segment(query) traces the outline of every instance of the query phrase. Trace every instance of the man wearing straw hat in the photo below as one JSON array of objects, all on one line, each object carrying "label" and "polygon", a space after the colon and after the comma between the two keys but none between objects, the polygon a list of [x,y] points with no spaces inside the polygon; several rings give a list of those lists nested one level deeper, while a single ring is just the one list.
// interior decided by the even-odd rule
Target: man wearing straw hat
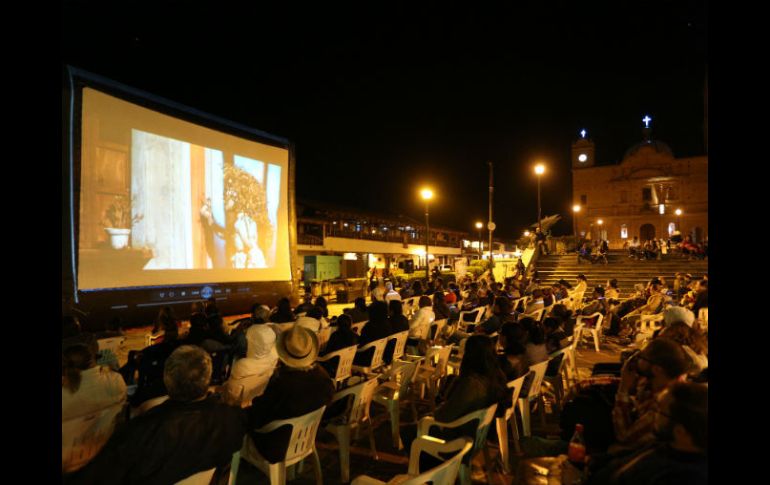
[{"label": "man wearing straw hat", "polygon": [[333,381],[322,367],[316,364],[318,353],[318,340],[315,333],[295,324],[291,329],[280,334],[276,342],[276,350],[282,365],[274,373],[264,393],[253,399],[249,415],[249,435],[248,446],[254,445],[259,454],[272,463],[278,462],[283,458],[291,436],[289,427],[283,427],[268,434],[258,434],[253,431],[273,421],[301,416],[330,403],[334,392]]}]

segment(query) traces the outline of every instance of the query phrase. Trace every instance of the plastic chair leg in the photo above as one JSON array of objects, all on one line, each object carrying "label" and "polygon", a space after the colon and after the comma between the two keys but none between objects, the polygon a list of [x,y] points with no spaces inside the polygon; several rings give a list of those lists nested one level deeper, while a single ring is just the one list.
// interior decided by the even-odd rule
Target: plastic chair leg
[{"label": "plastic chair leg", "polygon": [[271,485],[286,485],[286,467],[285,463],[281,462],[282,463],[269,464],[269,473],[270,481]]},{"label": "plastic chair leg", "polygon": [[461,485],[471,485],[471,473],[469,465],[463,463],[460,467],[458,475],[459,480]]},{"label": "plastic chair leg", "polygon": [[231,462],[230,475],[228,485],[235,485],[237,481],[237,477],[240,463],[240,451],[235,453],[234,454]]},{"label": "plastic chair leg", "polygon": [[399,406],[397,401],[391,401],[389,407],[390,414],[391,420],[391,427],[393,443],[394,447],[399,450],[403,449],[403,445],[400,438],[400,411]]},{"label": "plastic chair leg", "polygon": [[499,417],[495,419],[497,433],[504,473],[510,474],[510,463],[509,448],[507,430],[507,425],[505,418]]},{"label": "plastic chair leg", "polygon": [[378,454],[376,448],[376,444],[374,436],[374,427],[372,422],[370,418],[368,422],[370,447],[372,452],[373,457],[375,460],[379,460]]},{"label": "plastic chair leg", "polygon": [[339,451],[341,474],[341,480],[345,483],[350,481],[350,426],[338,426],[333,429],[339,445]]},{"label": "plastic chair leg", "polygon": [[315,446],[313,446],[313,463],[315,471],[317,485],[323,485],[322,469],[319,456],[317,450]]},{"label": "plastic chair leg", "polygon": [[522,421],[522,434],[526,437],[531,436],[530,419],[530,404],[527,398],[520,398],[519,401],[519,405]]},{"label": "plastic chair leg", "polygon": [[515,449],[517,454],[521,454],[520,438],[519,434],[517,421],[515,412],[509,421],[511,429],[511,435],[513,439]]},{"label": "plastic chair leg", "polygon": [[596,352],[600,352],[599,341],[598,331],[594,329],[591,331],[593,336],[595,347]]}]

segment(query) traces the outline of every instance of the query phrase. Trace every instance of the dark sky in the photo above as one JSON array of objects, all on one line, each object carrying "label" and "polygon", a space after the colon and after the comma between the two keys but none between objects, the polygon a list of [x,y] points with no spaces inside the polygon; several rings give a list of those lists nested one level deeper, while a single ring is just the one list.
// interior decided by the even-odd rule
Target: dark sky
[{"label": "dark sky", "polygon": [[234,8],[140,1],[136,2],[64,2],[62,29],[62,61],[192,107],[290,139],[296,146],[298,197],[423,217],[416,189],[429,182],[439,195],[430,211],[434,223],[472,231],[475,220],[487,220],[487,161],[495,163],[497,237],[513,238],[536,219],[536,180],[531,167],[540,158],[549,166],[542,185],[543,213],[566,216],[555,232],[571,233],[570,145],[582,127],[596,143],[599,164],[617,162],[629,146],[641,141],[642,116],[653,116],[653,137],[667,142],[677,157],[704,155],[704,87],[707,65],[707,2],[677,1],[615,2],[525,2],[537,6],[500,9],[399,6],[395,4],[339,7],[267,7],[263,5]]}]

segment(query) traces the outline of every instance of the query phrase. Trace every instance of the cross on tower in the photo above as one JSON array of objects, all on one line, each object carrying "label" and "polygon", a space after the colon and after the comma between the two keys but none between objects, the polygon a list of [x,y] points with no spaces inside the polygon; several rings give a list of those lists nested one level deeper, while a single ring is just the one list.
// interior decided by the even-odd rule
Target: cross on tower
[{"label": "cross on tower", "polygon": [[652,119],[647,115],[642,120],[645,124],[645,128],[649,128],[649,123]]},{"label": "cross on tower", "polygon": [[582,129],[580,133],[582,138],[585,138],[586,134],[586,130]]}]

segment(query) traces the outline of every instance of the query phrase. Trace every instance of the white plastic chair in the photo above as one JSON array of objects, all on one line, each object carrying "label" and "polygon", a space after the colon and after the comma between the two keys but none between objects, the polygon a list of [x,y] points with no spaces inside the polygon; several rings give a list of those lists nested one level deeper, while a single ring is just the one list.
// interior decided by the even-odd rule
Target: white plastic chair
[{"label": "white plastic chair", "polygon": [[533,312],[529,314],[523,314],[518,318],[521,319],[527,317],[529,317],[533,319],[537,322],[541,322],[541,319],[542,321],[545,310],[546,309],[541,309]]},{"label": "white plastic chair", "polygon": [[352,367],[354,358],[358,347],[353,345],[328,354],[315,360],[318,362],[325,362],[339,356],[339,362],[337,366],[336,373],[332,378],[337,385],[349,378],[352,374]]},{"label": "white plastic chair", "polygon": [[452,346],[448,345],[442,347],[436,346],[428,348],[424,361],[418,368],[414,378],[414,382],[420,385],[420,398],[425,399],[425,391],[427,387],[429,397],[429,403],[432,409],[435,410],[435,399],[438,393],[442,379],[447,376],[447,370],[449,358],[451,354]]},{"label": "white plastic chair", "polygon": [[[249,434],[246,435],[240,452],[240,456],[269,476],[271,485],[286,485],[286,468],[295,464],[312,454],[314,459],[314,466],[316,474],[317,485],[323,485],[322,471],[315,443],[316,434],[326,405],[318,409],[302,416],[283,420],[277,420],[269,423],[256,431],[256,433],[268,433],[288,424],[292,427],[290,440],[283,460],[275,464],[270,463],[261,456]],[[232,473],[237,477],[237,469]]]},{"label": "white plastic chair", "polygon": [[332,403],[352,397],[352,402],[347,411],[327,424],[326,429],[335,435],[339,444],[339,449],[341,472],[341,482],[350,482],[350,439],[352,429],[358,431],[362,425],[368,424],[370,445],[374,459],[378,459],[373,431],[373,425],[370,418],[370,406],[375,390],[378,385],[377,377],[337,392],[333,397]]},{"label": "white plastic chair", "polygon": [[557,407],[560,409],[566,393],[564,382],[568,382],[568,378],[565,374],[568,368],[569,358],[568,356],[570,347],[566,347],[550,353],[548,361],[549,367],[553,361],[558,361],[558,366],[554,375],[549,376],[547,375],[544,376],[544,383],[548,384],[552,387]]},{"label": "white plastic chair", "polygon": [[[456,480],[463,459],[472,447],[472,441],[464,437],[448,442],[427,436],[417,438],[413,441],[410,452],[408,475],[398,475],[389,481],[384,482],[365,475],[360,476],[353,480],[352,485],[422,485],[429,483],[436,485],[453,484]],[[447,454],[457,452],[453,457],[436,467],[421,473],[419,471],[420,454],[426,453],[436,458],[444,460],[441,454]]]},{"label": "white plastic chair", "polygon": [[388,339],[388,341],[392,340],[396,341],[393,353],[391,362],[395,361],[403,356],[405,351],[406,343],[408,338],[409,330],[401,332],[391,335]]},{"label": "white plastic chair", "polygon": [[441,320],[436,320],[430,324],[429,337],[431,337],[430,340],[431,343],[435,343],[437,341],[448,321],[448,319],[439,319]]},{"label": "white plastic chair", "polygon": [[[478,324],[481,320],[485,311],[485,307],[478,307],[472,310],[460,311],[459,317],[458,324],[460,328],[464,328],[469,325],[473,325]],[[465,321],[464,316],[472,314],[475,313],[472,321]]]},{"label": "white plastic chair", "polygon": [[[596,352],[600,352],[600,340],[602,333],[602,326],[604,317],[600,312],[596,312],[590,315],[582,315],[578,316],[576,321],[576,325],[583,325],[583,334],[586,331],[590,331],[590,333],[593,337]],[[581,323],[586,319],[591,319],[596,317],[596,321],[593,327],[585,327],[585,324]],[[582,339],[582,333],[579,337],[579,339]]]},{"label": "white plastic chair", "polygon": [[580,325],[576,324],[573,330],[572,340],[569,347],[567,347],[567,357],[569,361],[568,367],[570,371],[569,375],[568,383],[572,386],[576,385],[579,379],[579,376],[577,364],[577,347],[581,339],[584,326],[581,322]]},{"label": "white plastic chair", "polygon": [[383,357],[385,348],[390,337],[379,339],[371,342],[358,349],[357,353],[361,353],[365,352],[371,348],[375,348],[371,359],[368,365],[362,366],[353,364],[352,368],[353,370],[361,373],[368,374],[384,365]]},{"label": "white plastic chair", "polygon": [[[408,390],[414,376],[420,360],[410,362],[394,362],[393,368],[384,376],[387,380],[377,387],[373,396],[373,402],[385,407],[390,417],[393,442],[393,446],[397,449],[403,449],[403,444],[400,438],[400,405],[407,401]],[[415,420],[417,419],[417,412],[413,401],[411,401],[412,412]]]},{"label": "white plastic chair", "polygon": [[664,320],[664,316],[662,312],[657,314],[644,314],[640,315],[639,324],[639,332],[652,334],[656,329],[662,328],[662,323]]},{"label": "white plastic chair", "polygon": [[509,450],[507,430],[509,423],[517,454],[521,452],[518,427],[515,415],[515,411],[520,393],[525,380],[528,374],[524,375],[507,383],[507,387],[512,393],[512,406],[505,411],[504,417],[496,417],[496,426],[498,439],[501,452],[501,457],[505,473],[510,473],[510,454]]},{"label": "white plastic chair", "polygon": [[239,379],[237,381],[227,380],[223,387],[223,393],[225,402],[230,405],[239,406],[243,408],[250,407],[254,398],[263,394],[273,373],[273,368],[272,370]]},{"label": "white plastic chair", "polygon": [[575,312],[579,311],[583,306],[583,300],[585,291],[573,291],[569,293],[569,298],[571,302],[571,309]]},{"label": "white plastic chair", "polygon": [[145,337],[145,347],[148,347],[156,343],[157,340],[164,336],[164,332],[161,332],[155,335],[149,334],[148,333]]},{"label": "white plastic chair", "polygon": [[542,382],[548,365],[548,361],[544,361],[530,366],[530,384],[527,395],[519,397],[518,402],[520,412],[522,420],[522,434],[527,437],[531,436],[530,406],[533,401],[539,401],[541,420],[545,423],[544,399],[542,395],[541,388]]},{"label": "white plastic chair", "polygon": [[[473,446],[469,454],[471,459],[481,450],[484,454],[487,476],[487,483],[493,483],[492,478],[492,462],[486,444],[486,440],[489,428],[495,416],[497,403],[487,408],[472,412],[456,420],[449,423],[437,422],[433,416],[426,416],[420,419],[418,423],[418,437],[429,436],[430,429],[433,425],[442,428],[457,428],[469,422],[476,420],[478,424],[475,436]],[[470,467],[464,463],[461,463],[459,474],[461,485],[471,485]]]},{"label": "white plastic chair", "polygon": [[214,474],[217,468],[211,468],[211,469],[199,472],[184,479],[175,483],[175,485],[209,485]]},{"label": "white plastic chair", "polygon": [[124,409],[124,403],[118,403],[99,411],[87,415],[62,422],[62,473],[70,473],[80,469],[91,461],[102,449],[114,431],[116,419]]},{"label": "white plastic chair", "polygon": [[354,323],[351,325],[351,329],[359,336],[360,336],[364,326],[368,323],[368,321],[364,321],[362,322]]},{"label": "white plastic chair", "polygon": [[324,328],[320,328],[317,333],[319,348],[319,350],[323,350],[328,342],[330,338],[332,331],[334,327],[328,327]]}]

